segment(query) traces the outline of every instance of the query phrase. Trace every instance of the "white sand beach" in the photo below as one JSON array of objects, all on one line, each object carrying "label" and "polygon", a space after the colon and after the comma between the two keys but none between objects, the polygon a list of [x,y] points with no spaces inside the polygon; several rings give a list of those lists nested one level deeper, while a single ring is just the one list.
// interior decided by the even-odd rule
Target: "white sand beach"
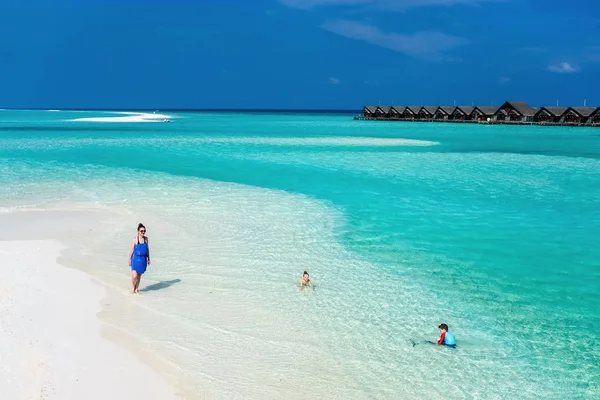
[{"label": "white sand beach", "polygon": [[[3,307],[0,317],[6,324],[1,337],[0,356],[10,375],[1,382],[0,393],[11,393],[10,399],[42,398],[46,399],[95,398],[81,395],[89,390],[102,399],[124,399],[135,395],[150,399],[233,399],[303,399],[306,382],[310,381],[311,392],[330,398],[368,398],[339,361],[321,343],[328,339],[312,328],[311,310],[318,299],[316,292],[299,292],[294,277],[298,267],[291,268],[283,256],[295,243],[278,243],[269,252],[290,279],[273,287],[279,294],[247,287],[247,277],[257,273],[267,283],[281,273],[250,260],[260,243],[271,244],[282,228],[296,225],[296,215],[279,212],[285,208],[298,208],[306,199],[227,184],[183,180],[184,188],[209,195],[209,200],[185,207],[186,214],[171,213],[178,208],[167,208],[158,203],[159,210],[169,210],[168,219],[153,206],[145,204],[143,212],[133,213],[119,202],[102,200],[102,205],[91,203],[53,202],[38,206],[10,208],[0,216],[0,263],[4,278],[0,286]],[[141,220],[149,229],[154,262],[143,278],[139,295],[131,295],[126,255],[137,225]],[[233,208],[218,200],[224,193],[233,199],[249,193],[259,198],[244,207]],[[161,199],[146,179],[124,183],[130,193],[140,193],[139,185],[144,185],[149,199]],[[90,188],[109,196],[117,192],[117,188],[98,181],[90,181]],[[268,195],[276,196],[268,214],[280,217],[259,219]],[[313,226],[315,218],[324,219],[321,213],[301,213],[304,223]],[[191,199],[185,190],[176,190],[168,200]],[[227,221],[249,221],[234,228],[242,234],[232,235]],[[28,385],[35,377],[40,382],[38,393]],[[193,225],[193,235],[185,228],[190,214]],[[270,296],[278,301],[274,306],[264,301]],[[68,191],[56,182],[52,190]],[[21,353],[34,355],[22,362]],[[255,236],[247,232],[249,228],[261,233]],[[306,317],[297,319],[298,312]]]},{"label": "white sand beach", "polygon": [[100,311],[105,290],[84,273],[60,265],[55,261],[65,247],[58,242],[47,240],[29,241],[0,241],[0,268],[2,279],[0,286],[0,398],[14,400],[28,400],[32,399],[59,400],[81,399],[94,400],[138,398],[163,400],[178,399],[174,390],[152,369],[138,360],[133,354],[102,337],[100,333],[100,322],[96,315]]},{"label": "white sand beach", "polygon": [[111,122],[128,123],[151,122],[162,122],[166,120],[170,120],[172,117],[168,115],[155,113],[144,113],[114,112],[113,114],[119,114],[120,116],[95,117],[79,118],[69,120],[75,122]]}]

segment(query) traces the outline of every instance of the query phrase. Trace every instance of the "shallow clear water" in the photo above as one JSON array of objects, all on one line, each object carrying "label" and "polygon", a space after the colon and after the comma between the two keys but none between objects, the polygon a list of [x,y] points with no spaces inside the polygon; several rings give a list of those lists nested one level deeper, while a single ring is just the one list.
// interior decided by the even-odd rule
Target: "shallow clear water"
[{"label": "shallow clear water", "polygon": [[[293,392],[292,378],[311,383],[317,398],[497,398],[595,398],[599,395],[600,353],[596,331],[600,321],[600,250],[597,243],[600,232],[600,133],[594,129],[491,126],[353,121],[348,115],[173,113],[171,123],[73,122],[72,118],[110,116],[99,112],[0,111],[0,208],[7,214],[23,206],[92,205],[116,212],[133,227],[100,233],[92,249],[99,265],[78,266],[110,285],[126,287],[127,274],[119,263],[133,233],[137,219],[143,217],[153,241],[154,263],[146,279],[169,284],[130,302],[154,317],[140,320],[113,316],[112,325],[129,332],[176,364],[189,380],[202,381],[207,394],[272,398]],[[448,323],[460,344],[454,352],[409,342],[436,338],[438,323]],[[298,293],[295,283],[305,268],[318,286],[314,292]]]}]

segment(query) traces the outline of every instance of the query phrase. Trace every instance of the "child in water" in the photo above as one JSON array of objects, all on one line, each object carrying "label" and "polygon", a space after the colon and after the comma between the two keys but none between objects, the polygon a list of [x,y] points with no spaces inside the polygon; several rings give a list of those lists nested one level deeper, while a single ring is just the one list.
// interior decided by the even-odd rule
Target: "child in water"
[{"label": "child in water", "polygon": [[302,279],[299,281],[300,287],[300,289],[302,289],[306,286],[308,286],[312,287],[312,283],[310,279],[309,275],[307,271],[304,271]]},{"label": "child in water", "polygon": [[444,345],[450,347],[456,347],[456,341],[454,335],[448,331],[449,328],[447,324],[440,324],[439,326],[440,336],[437,340],[437,344],[440,345]]}]

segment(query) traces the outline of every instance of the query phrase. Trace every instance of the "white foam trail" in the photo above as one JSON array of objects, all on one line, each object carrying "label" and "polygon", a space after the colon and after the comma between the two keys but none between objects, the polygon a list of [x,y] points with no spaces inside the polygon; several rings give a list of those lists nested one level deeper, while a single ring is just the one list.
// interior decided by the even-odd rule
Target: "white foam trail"
[{"label": "white foam trail", "polygon": [[112,117],[95,117],[79,118],[68,120],[74,122],[122,122],[128,123],[151,122],[161,122],[170,120],[172,117],[168,115],[163,114],[147,113],[136,113],[118,112],[114,114],[119,114],[124,116]]}]

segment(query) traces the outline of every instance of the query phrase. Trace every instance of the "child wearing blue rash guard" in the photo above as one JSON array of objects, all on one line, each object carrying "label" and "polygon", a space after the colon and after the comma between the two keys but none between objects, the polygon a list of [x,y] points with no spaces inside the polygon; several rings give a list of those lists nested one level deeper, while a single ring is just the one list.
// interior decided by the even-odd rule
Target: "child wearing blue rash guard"
[{"label": "child wearing blue rash guard", "polygon": [[456,341],[454,335],[447,330],[449,329],[447,324],[440,324],[439,327],[440,332],[440,336],[437,341],[438,346],[439,345],[444,345],[450,347],[456,347]]}]

